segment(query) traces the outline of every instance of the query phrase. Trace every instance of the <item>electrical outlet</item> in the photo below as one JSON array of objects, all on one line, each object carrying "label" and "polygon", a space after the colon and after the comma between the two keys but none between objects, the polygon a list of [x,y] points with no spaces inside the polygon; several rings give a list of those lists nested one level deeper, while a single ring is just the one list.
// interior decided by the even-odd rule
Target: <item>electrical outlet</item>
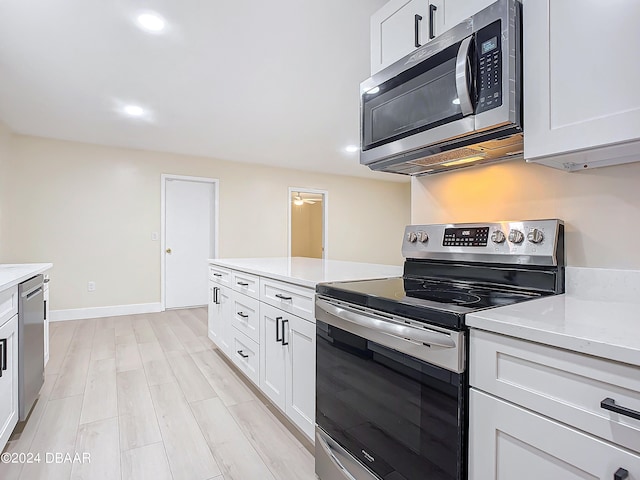
[{"label": "electrical outlet", "polygon": [[96,288],[96,285],[94,281],[89,281],[87,285],[88,292],[94,292]]},{"label": "electrical outlet", "polygon": [[158,232],[152,232],[151,239],[153,241],[157,241],[159,240],[159,236]]}]

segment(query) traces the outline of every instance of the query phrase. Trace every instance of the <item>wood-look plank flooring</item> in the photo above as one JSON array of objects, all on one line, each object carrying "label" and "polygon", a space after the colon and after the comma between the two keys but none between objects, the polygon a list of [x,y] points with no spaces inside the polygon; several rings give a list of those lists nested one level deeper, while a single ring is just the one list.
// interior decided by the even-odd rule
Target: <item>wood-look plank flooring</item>
[{"label": "wood-look plank flooring", "polygon": [[203,307],[152,314],[51,323],[50,328],[50,359],[45,372],[45,383],[29,419],[15,431],[4,452],[40,456],[40,463],[0,463],[0,480],[61,479],[72,480],[311,480],[315,479],[313,455],[277,417],[241,376],[224,359],[207,337],[207,312]]}]

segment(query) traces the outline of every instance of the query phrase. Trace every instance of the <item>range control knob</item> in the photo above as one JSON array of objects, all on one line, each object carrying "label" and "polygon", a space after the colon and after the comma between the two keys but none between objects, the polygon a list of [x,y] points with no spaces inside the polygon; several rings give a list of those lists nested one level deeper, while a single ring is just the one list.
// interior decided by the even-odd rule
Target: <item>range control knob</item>
[{"label": "range control knob", "polygon": [[417,236],[415,232],[411,232],[407,233],[407,240],[411,243],[415,243],[417,240]]},{"label": "range control knob", "polygon": [[528,241],[529,241],[536,244],[540,243],[544,239],[544,235],[541,230],[533,228],[528,234],[527,237]]},{"label": "range control knob", "polygon": [[500,244],[504,242],[506,238],[505,234],[500,230],[495,230],[491,235],[491,241],[495,243]]},{"label": "range control knob", "polygon": [[509,241],[513,243],[518,244],[522,243],[524,240],[524,235],[521,231],[517,230],[513,229],[515,230],[510,230],[509,237],[508,236]]},{"label": "range control knob", "polygon": [[421,231],[417,233],[417,240],[422,243],[426,243],[429,239],[428,233]]}]

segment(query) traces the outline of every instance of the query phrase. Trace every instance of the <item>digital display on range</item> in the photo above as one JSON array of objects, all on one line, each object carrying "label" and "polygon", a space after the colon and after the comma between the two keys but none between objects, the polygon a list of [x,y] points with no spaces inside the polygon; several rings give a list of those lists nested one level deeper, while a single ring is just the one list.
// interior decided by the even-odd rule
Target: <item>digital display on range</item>
[{"label": "digital display on range", "polygon": [[497,36],[494,37],[486,41],[481,44],[481,51],[483,55],[497,48]]},{"label": "digital display on range", "polygon": [[444,233],[443,242],[443,246],[467,246],[476,247],[487,246],[489,231],[489,227],[481,227],[477,228],[446,228]]}]

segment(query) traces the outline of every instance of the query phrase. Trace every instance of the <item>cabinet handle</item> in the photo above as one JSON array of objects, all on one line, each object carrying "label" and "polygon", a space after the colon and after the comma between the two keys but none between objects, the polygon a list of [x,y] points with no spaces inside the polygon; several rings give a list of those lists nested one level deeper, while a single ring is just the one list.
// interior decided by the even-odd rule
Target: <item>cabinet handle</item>
[{"label": "cabinet handle", "polygon": [[250,355],[244,354],[242,350],[238,350],[237,353],[243,358],[248,358],[249,356]]},{"label": "cabinet handle", "polygon": [[222,277],[223,275],[219,273],[214,273],[212,274],[216,277]]},{"label": "cabinet handle", "polygon": [[237,312],[237,315],[243,318],[248,318],[249,316],[250,315],[243,313],[245,312]]},{"label": "cabinet handle", "polygon": [[280,299],[283,300],[292,300],[292,297],[289,296],[285,296],[281,294],[275,294],[275,297]]},{"label": "cabinet handle", "polygon": [[280,330],[279,332],[280,321],[281,321],[283,317],[276,317],[276,342],[283,342],[281,341],[284,339],[280,338]]},{"label": "cabinet handle", "polygon": [[237,285],[244,286],[249,286],[249,283],[243,282],[238,281],[237,284]]},{"label": "cabinet handle", "polygon": [[419,26],[421,21],[423,17],[419,14],[415,14],[414,19],[414,33],[415,47],[417,48],[421,47],[421,45],[419,41]]},{"label": "cabinet handle", "polygon": [[615,472],[614,476],[614,480],[627,480],[629,477],[629,473],[626,469],[620,468]]},{"label": "cabinet handle", "polygon": [[7,369],[7,339],[5,338],[0,340],[0,345],[2,349],[2,362],[0,370],[0,378],[2,375],[2,371],[8,370]]},{"label": "cabinet handle", "polygon": [[640,411],[638,411],[618,405],[616,405],[615,400],[611,398],[605,398],[600,404],[601,408],[638,420],[640,420]]},{"label": "cabinet handle", "polygon": [[434,39],[435,37],[434,21],[435,13],[438,7],[430,3],[429,8],[429,39]]},{"label": "cabinet handle", "polygon": [[284,319],[283,321],[282,319],[282,337],[281,342],[283,346],[289,345],[289,341],[285,342],[285,329],[284,327],[285,323],[289,323],[289,321],[288,319]]},{"label": "cabinet handle", "polygon": [[215,289],[215,303],[218,305],[220,305],[220,297],[219,299],[220,288],[218,287],[214,287]]}]

